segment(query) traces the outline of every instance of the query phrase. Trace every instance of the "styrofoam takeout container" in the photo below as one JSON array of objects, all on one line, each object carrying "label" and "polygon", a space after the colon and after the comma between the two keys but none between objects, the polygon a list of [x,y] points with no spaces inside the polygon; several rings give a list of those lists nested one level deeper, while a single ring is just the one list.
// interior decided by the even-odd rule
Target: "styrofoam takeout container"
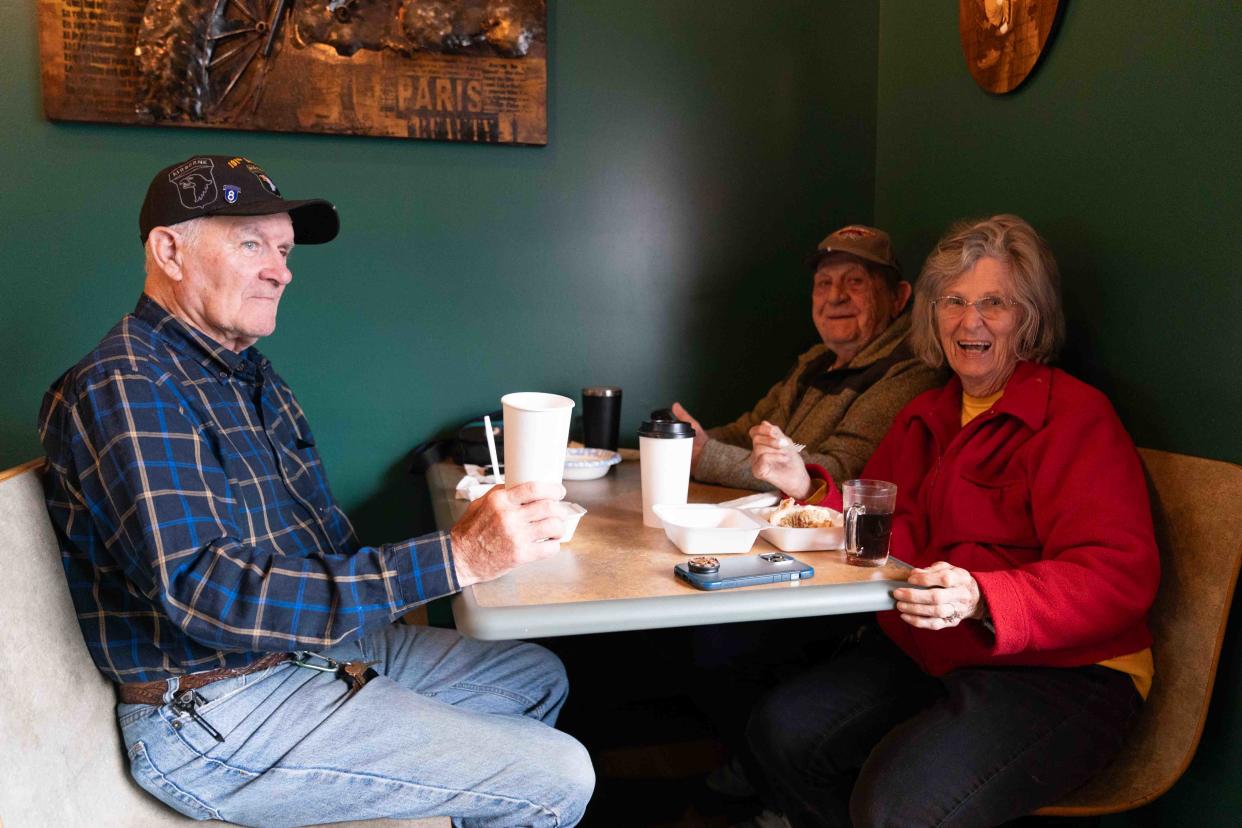
[{"label": "styrofoam takeout container", "polygon": [[560,543],[567,543],[571,541],[578,525],[583,515],[587,513],[586,509],[578,504],[570,502],[563,502],[562,507],[564,511],[562,517],[565,522],[566,528],[565,534],[559,540]]},{"label": "styrofoam takeout container", "polygon": [[708,504],[655,504],[652,508],[661,521],[667,537],[684,553],[689,555],[746,553],[752,548],[762,526],[756,518],[742,510]]},{"label": "styrofoam takeout container", "polygon": [[839,511],[829,509],[838,525],[830,528],[796,528],[775,526],[769,523],[769,517],[777,507],[762,507],[744,510],[754,519],[762,524],[761,534],[764,540],[781,550],[787,552],[803,552],[840,549],[844,547],[844,534],[843,517]]}]

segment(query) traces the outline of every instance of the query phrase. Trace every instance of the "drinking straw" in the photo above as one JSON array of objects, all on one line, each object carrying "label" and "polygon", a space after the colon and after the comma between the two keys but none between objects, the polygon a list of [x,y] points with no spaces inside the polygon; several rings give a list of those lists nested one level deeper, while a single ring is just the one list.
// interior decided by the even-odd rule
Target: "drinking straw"
[{"label": "drinking straw", "polygon": [[494,482],[500,483],[500,475],[499,466],[491,421],[489,415],[484,415],[484,421],[486,438],[493,470]]}]

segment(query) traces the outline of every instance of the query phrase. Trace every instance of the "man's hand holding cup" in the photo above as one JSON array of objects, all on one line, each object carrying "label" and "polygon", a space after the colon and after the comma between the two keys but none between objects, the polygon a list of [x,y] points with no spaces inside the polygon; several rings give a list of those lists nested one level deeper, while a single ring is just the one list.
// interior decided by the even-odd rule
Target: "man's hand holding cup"
[{"label": "man's hand holding cup", "polygon": [[451,530],[456,576],[461,587],[496,578],[518,566],[557,554],[560,549],[559,539],[565,534],[567,527],[561,502],[567,492],[561,484],[548,482],[527,482],[510,487],[495,487],[481,498],[470,503],[462,517]]}]

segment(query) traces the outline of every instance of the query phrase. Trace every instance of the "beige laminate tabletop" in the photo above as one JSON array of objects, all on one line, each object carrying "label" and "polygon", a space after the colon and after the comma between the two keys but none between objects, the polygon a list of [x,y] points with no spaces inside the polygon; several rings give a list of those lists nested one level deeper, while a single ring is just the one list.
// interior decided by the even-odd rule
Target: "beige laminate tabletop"
[{"label": "beige laminate tabletop", "polygon": [[[496,580],[467,587],[452,602],[457,629],[480,639],[509,639],[871,611],[893,607],[890,591],[904,581],[908,567],[894,560],[884,567],[869,569],[846,565],[842,551],[800,552],[795,556],[816,569],[813,579],[709,592],[696,589],[673,577],[673,566],[687,558],[666,537],[663,530],[642,526],[639,462],[627,459],[599,480],[565,482],[567,499],[587,509],[571,541],[554,557],[525,565]],[[438,527],[449,528],[466,508],[466,501],[454,499],[454,487],[464,471],[452,462],[440,462],[427,472]],[[722,502],[751,492],[691,482],[690,503]],[[760,538],[751,554],[774,550]]]}]

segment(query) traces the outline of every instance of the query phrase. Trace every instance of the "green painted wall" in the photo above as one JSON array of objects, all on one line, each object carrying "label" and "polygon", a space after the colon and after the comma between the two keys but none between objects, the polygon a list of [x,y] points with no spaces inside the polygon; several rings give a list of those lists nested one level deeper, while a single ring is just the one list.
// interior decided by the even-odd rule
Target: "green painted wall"
[{"label": "green painted wall", "polygon": [[[142,280],[135,214],[153,169],[196,152],[239,152],[262,161],[287,194],[328,196],[342,211],[344,233],[332,246],[298,250],[277,334],[263,345],[307,407],[339,496],[370,540],[415,530],[427,515],[412,509],[403,455],[415,443],[491,406],[506,391],[530,387],[574,395],[584,383],[618,383],[626,389],[624,433],[632,434],[642,413],[677,396],[708,422],[731,416],[756,398],[815,335],[806,314],[802,256],[831,226],[869,218],[894,232],[904,261],[914,267],[952,219],[1006,210],[1025,215],[1049,238],[1061,261],[1073,337],[1066,365],[1110,393],[1140,444],[1242,463],[1239,308],[1242,304],[1239,128],[1242,124],[1242,6],[1205,0],[1068,1],[1052,49],[1029,83],[1013,95],[993,98],[974,87],[960,56],[953,3],[784,0],[780,3],[551,0],[548,146],[542,149],[479,147],[369,139],[52,124],[41,118],[34,2],[0,4],[0,381],[0,469],[38,454],[33,425],[42,389],[133,305]],[[1170,795],[1142,812],[1107,820],[1108,825],[1230,825],[1242,802],[1242,679],[1235,612],[1207,732],[1195,764]]]},{"label": "green painted wall", "polygon": [[339,499],[354,515],[364,538],[378,540],[413,531],[426,512],[412,514],[404,456],[415,443],[497,405],[502,392],[537,389],[577,396],[584,384],[617,384],[625,388],[623,433],[633,445],[640,415],[679,397],[708,422],[734,416],[762,393],[813,338],[802,258],[831,227],[872,215],[877,7],[819,0],[688,2],[583,0],[550,2],[549,145],[543,148],[484,147],[375,139],[49,123],[41,116],[34,2],[0,4],[0,162],[4,196],[0,206],[0,379],[0,469],[38,454],[34,423],[43,389],[134,304],[143,279],[135,216],[153,171],[196,152],[240,153],[261,161],[288,196],[324,195],[338,204],[344,229],[333,245],[297,250],[277,334],[260,344],[298,392],[313,424]]},{"label": "green painted wall", "polygon": [[[1023,215],[1048,238],[1062,268],[1072,339],[1065,365],[1109,393],[1139,444],[1242,463],[1241,325],[1242,198],[1242,5],[1205,0],[1113,2],[1062,0],[1063,18],[1050,50],[1027,84],[1011,95],[991,96],[976,88],[959,49],[956,3],[885,0],[880,5],[877,138],[876,222],[896,233],[907,261],[918,262],[953,219],[1005,211]],[[1143,811],[1106,820],[1107,825],[1235,825],[1242,800],[1242,664],[1238,656],[1242,614],[1235,606],[1208,726],[1194,765],[1169,795]]]}]

